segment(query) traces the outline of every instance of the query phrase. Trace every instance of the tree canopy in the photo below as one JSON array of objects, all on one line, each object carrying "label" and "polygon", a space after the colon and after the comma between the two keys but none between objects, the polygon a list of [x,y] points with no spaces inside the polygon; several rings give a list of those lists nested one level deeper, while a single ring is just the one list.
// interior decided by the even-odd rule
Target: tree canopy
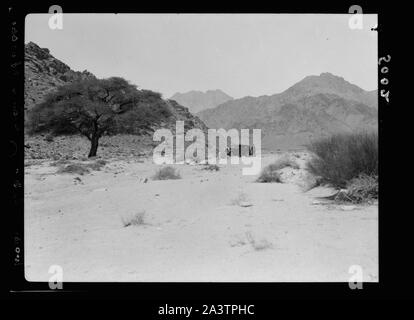
[{"label": "tree canopy", "polygon": [[154,113],[150,109],[154,107],[168,118],[169,113],[159,93],[146,90],[138,90],[136,86],[131,84],[123,78],[114,77],[107,79],[92,79],[80,80],[57,88],[55,92],[50,93],[45,97],[44,101],[33,108],[29,114],[30,127],[32,132],[42,132],[46,131],[56,134],[71,134],[78,133],[88,138],[91,142],[91,148],[89,156],[95,156],[97,151],[99,138],[105,134],[117,133],[124,123],[127,128],[142,120],[141,118],[148,113]]}]

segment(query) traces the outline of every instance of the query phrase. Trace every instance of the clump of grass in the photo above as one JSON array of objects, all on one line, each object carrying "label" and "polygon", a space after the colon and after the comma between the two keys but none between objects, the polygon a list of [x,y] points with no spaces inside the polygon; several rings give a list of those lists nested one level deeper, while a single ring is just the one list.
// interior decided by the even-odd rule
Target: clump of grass
[{"label": "clump of grass", "polygon": [[152,178],[154,180],[168,180],[181,179],[181,177],[178,171],[172,167],[168,166],[160,169],[156,172]]},{"label": "clump of grass", "polygon": [[72,174],[76,174],[83,175],[90,172],[90,169],[86,166],[82,164],[70,164],[63,167],[60,167],[57,172],[57,173],[66,174],[64,173]]},{"label": "clump of grass", "polygon": [[257,180],[257,182],[268,183],[275,182],[280,183],[282,182],[281,177],[279,171],[280,170],[287,167],[290,167],[294,169],[298,169],[300,168],[296,161],[295,161],[288,156],[286,155],[278,159],[274,162],[265,167],[261,172]]},{"label": "clump of grass", "polygon": [[[57,172],[58,173],[78,174],[81,175],[86,174],[93,170],[99,171],[107,162],[104,160],[98,160],[92,163],[70,163],[70,161],[63,159],[51,163],[55,166],[60,166],[60,167]],[[64,165],[67,164],[66,166]]]},{"label": "clump of grass", "polygon": [[308,171],[314,175],[321,178],[322,184],[326,184],[338,189],[346,188],[352,180],[362,175],[373,177],[378,176],[378,135],[376,132],[368,133],[341,134],[337,134],[330,137],[318,140],[309,145],[308,149],[313,153],[313,157],[308,161],[307,166]]},{"label": "clump of grass", "polygon": [[145,220],[145,216],[146,212],[145,211],[141,211],[139,212],[127,217],[123,217],[121,218],[123,226],[125,227],[132,226],[144,225],[146,224]]},{"label": "clump of grass", "polygon": [[271,165],[267,166],[268,167],[263,168],[258,178],[257,177],[257,182],[266,183],[270,183],[274,182],[281,183],[281,177],[278,171],[274,169]]}]

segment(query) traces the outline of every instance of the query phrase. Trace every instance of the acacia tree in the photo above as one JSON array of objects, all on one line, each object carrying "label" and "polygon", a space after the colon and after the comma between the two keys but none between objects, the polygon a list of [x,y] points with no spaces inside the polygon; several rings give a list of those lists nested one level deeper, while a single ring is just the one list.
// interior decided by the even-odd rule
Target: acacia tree
[{"label": "acacia tree", "polygon": [[79,133],[85,136],[91,143],[90,151],[88,157],[96,156],[100,138],[105,134],[109,133],[114,129],[115,117],[132,109],[134,105],[139,97],[139,92],[136,87],[124,79],[117,77],[113,77],[108,79],[92,79],[82,80],[59,87],[55,92],[48,94],[42,103],[33,108],[30,114],[30,120],[35,123],[33,130],[35,132],[49,131],[56,134],[73,133]]}]

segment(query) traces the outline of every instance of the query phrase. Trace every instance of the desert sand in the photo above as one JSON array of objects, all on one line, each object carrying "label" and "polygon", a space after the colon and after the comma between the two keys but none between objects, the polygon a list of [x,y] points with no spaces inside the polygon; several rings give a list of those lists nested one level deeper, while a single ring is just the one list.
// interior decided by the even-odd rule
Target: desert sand
[{"label": "desert sand", "polygon": [[[249,282],[324,281],[349,282],[349,267],[356,264],[363,268],[364,282],[378,282],[378,205],[349,205],[326,203],[317,197],[333,194],[333,190],[319,187],[306,192],[303,187],[306,175],[303,169],[307,153],[298,153],[296,158],[302,169],[286,169],[283,175],[285,183],[256,183],[257,176],[244,176],[240,173],[243,165],[220,165],[220,171],[207,171],[203,165],[175,165],[183,179],[155,181],[150,178],[159,167],[153,163],[152,158],[111,159],[101,170],[84,175],[56,174],[57,168],[48,161],[40,161],[25,168],[25,276],[28,281],[48,281],[51,275],[47,272],[52,264],[63,267],[63,282],[130,282],[185,282],[190,281],[225,282]],[[143,218],[143,224],[124,227],[123,222],[138,214]],[[262,167],[278,158],[277,154],[262,155]]]}]

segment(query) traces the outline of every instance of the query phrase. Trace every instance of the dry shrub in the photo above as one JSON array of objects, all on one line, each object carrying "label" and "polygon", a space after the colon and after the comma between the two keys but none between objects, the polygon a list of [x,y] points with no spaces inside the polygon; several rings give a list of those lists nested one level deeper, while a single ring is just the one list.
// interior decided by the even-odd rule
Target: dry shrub
[{"label": "dry shrub", "polygon": [[168,166],[166,167],[164,167],[158,170],[152,178],[154,180],[168,180],[181,179],[181,177],[178,171],[172,167]]},{"label": "dry shrub", "polygon": [[133,226],[144,225],[146,224],[145,220],[145,216],[146,212],[145,211],[141,211],[139,212],[127,217],[122,217],[122,223],[124,227]]},{"label": "dry shrub", "polygon": [[339,189],[347,187],[351,180],[363,174],[367,176],[378,176],[378,135],[375,131],[371,133],[337,134],[330,137],[321,139],[308,146],[308,148],[314,155],[307,164],[307,169],[314,175],[321,178],[323,184],[327,184]]},{"label": "dry shrub", "polygon": [[107,162],[104,160],[100,159],[92,163],[75,163],[69,164],[65,166],[62,166],[63,165],[69,162],[70,161],[64,160],[59,160],[53,163],[52,164],[52,165],[61,166],[58,170],[57,173],[79,174],[80,175],[86,174],[93,170],[99,171]]},{"label": "dry shrub", "polygon": [[270,183],[274,182],[281,183],[281,181],[282,183],[280,174],[277,170],[279,169],[275,169],[274,166],[270,165],[262,169],[262,170],[257,180],[257,182],[266,183]]},{"label": "dry shrub", "polygon": [[278,159],[274,162],[265,167],[261,172],[257,180],[257,182],[267,183],[276,182],[280,183],[282,182],[280,174],[278,171],[284,168],[289,167],[293,168],[294,169],[300,169],[300,168],[297,162],[289,157],[288,155],[284,155]]}]

